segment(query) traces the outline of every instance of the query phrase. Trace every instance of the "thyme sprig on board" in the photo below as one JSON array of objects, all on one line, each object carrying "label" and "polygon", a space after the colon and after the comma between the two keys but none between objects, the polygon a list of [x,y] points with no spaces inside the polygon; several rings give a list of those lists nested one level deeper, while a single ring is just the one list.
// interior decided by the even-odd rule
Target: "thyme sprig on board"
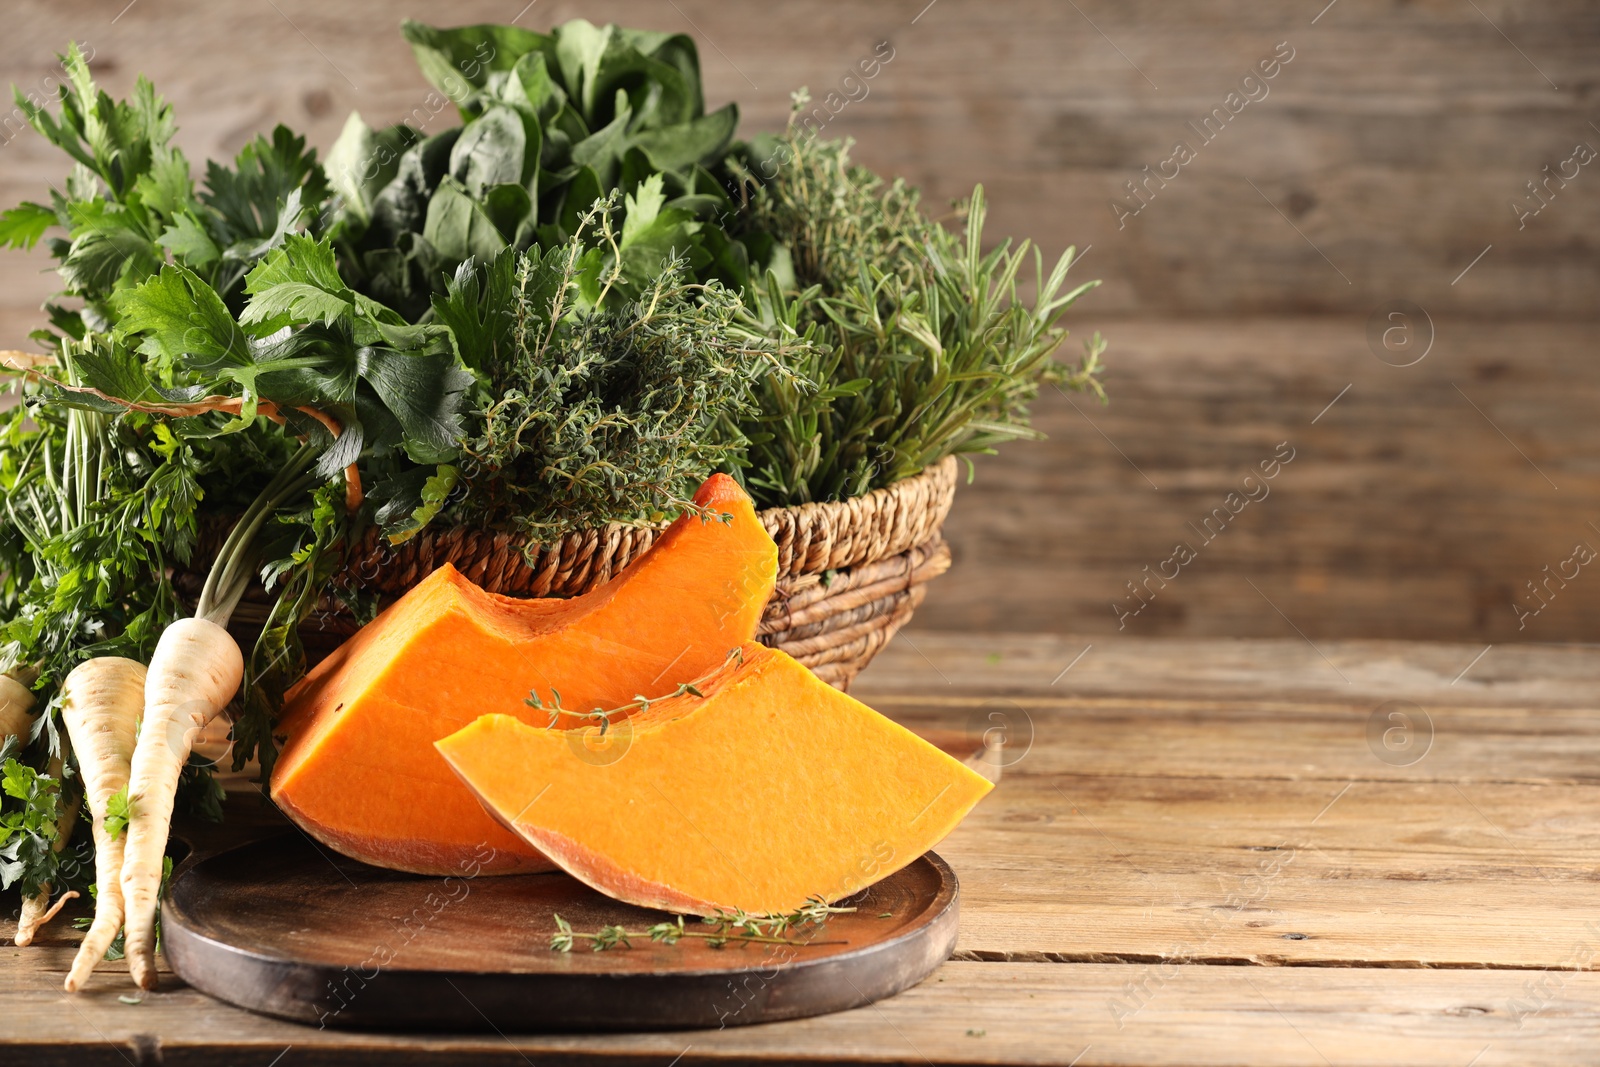
[{"label": "thyme sprig on board", "polygon": [[855,907],[835,907],[820,897],[813,897],[793,912],[780,914],[752,914],[736,909],[718,909],[713,915],[702,917],[699,922],[712,928],[706,931],[688,929],[684,915],[675,916],[674,920],[654,924],[643,931],[631,931],[620,925],[606,925],[597,932],[576,931],[558,914],[553,916],[558,931],[551,936],[551,951],[570,952],[578,941],[587,941],[592,951],[599,952],[619,947],[632,948],[632,939],[645,939],[656,943],[675,944],[684,938],[704,940],[709,947],[721,949],[731,943],[781,944],[802,947],[843,944],[842,940],[823,941],[785,936],[811,926],[821,929],[832,915],[856,912]]}]

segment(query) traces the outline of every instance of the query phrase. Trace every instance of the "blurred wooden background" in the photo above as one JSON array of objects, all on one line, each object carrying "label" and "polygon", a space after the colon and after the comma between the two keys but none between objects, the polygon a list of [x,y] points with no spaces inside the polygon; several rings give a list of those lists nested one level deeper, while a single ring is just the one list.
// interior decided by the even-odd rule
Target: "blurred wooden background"
[{"label": "blurred wooden background", "polygon": [[[1600,150],[1600,4],[1477,0],[1249,2],[909,0],[861,5],[832,0],[730,5],[698,0],[578,3],[469,0],[448,5],[317,0],[218,5],[192,0],[13,0],[0,43],[0,79],[46,89],[69,37],[92,46],[97,77],[119,94],[143,71],[176,106],[190,160],[232,151],[279,120],[327,147],[352,108],[376,125],[414,113],[429,93],[396,30],[403,15],[446,23],[514,20],[536,29],[575,16],[688,32],[699,41],[711,104],[739,99],[746,133],[781,126],[796,86],[822,97],[885,39],[895,57],[826,130],[856,138],[861,161],[919,184],[936,206],[984,182],[992,201],[991,234],[1035,238],[1052,257],[1071,243],[1087,250],[1080,271],[1106,282],[1079,306],[1073,329],[1108,335],[1110,407],[1046,395],[1036,411],[1049,440],[982,461],[949,526],[958,566],[935,585],[916,627],[1144,634],[1364,636],[1479,640],[1600,641],[1600,578],[1568,562],[1580,541],[1600,550],[1600,368],[1595,367],[1600,165],[1570,162],[1579,143]],[[41,198],[63,162],[11,117],[0,134],[0,201]],[[51,285],[38,256],[0,255],[0,342],[21,343]],[[1207,544],[1194,531],[1283,441],[1296,457]],[[1374,353],[1367,324],[1400,299],[1423,308],[1408,324],[1433,340],[1425,356]],[[1187,126],[1219,107],[1263,57],[1294,55],[1209,144]],[[1140,212],[1126,186],[1170,157],[1183,139],[1196,156],[1165,184],[1151,180]],[[1148,583],[1142,612],[1126,586],[1160,568],[1180,540],[1197,551],[1175,580]],[[1510,204],[1553,171],[1540,212],[1519,221]]]}]

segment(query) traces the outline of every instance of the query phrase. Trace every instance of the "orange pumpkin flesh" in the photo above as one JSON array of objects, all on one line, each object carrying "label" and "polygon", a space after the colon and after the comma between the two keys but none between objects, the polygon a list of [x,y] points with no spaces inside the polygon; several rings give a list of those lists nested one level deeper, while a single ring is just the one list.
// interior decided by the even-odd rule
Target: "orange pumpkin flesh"
[{"label": "orange pumpkin flesh", "polygon": [[699,685],[703,697],[680,695],[662,700],[605,733],[539,728],[508,715],[486,715],[436,744],[454,770],[498,819],[577,878],[617,900],[670,911],[706,915],[720,908],[758,913],[789,912],[813,896],[835,902],[907,865],[942,839],[992,786],[980,775],[855,699],[828,686],[784,652],[746,644],[742,662],[732,662]]},{"label": "orange pumpkin flesh", "polygon": [[424,874],[451,874],[476,863],[493,874],[550,869],[550,861],[487,815],[432,747],[434,742],[488,712],[507,713],[545,727],[550,714],[525,705],[531,689],[547,701],[559,689],[562,706],[578,711],[621,706],[638,695],[659,695],[722,664],[728,652],[753,636],[776,579],[776,550],[747,497],[730,478],[716,474],[701,487],[696,503],[733,516],[729,523],[687,515],[672,525],[646,553],[609,582],[578,598],[524,600],[487,593],[446,564],[409,592],[291,690],[280,727],[289,736],[271,776],[272,797],[301,828],[340,853],[375,865]]}]

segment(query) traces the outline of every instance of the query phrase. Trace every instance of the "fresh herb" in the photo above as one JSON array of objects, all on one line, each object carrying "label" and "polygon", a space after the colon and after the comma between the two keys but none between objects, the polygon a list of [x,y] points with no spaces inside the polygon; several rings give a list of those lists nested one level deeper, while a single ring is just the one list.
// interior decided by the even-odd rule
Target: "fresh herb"
[{"label": "fresh herb", "polygon": [[599,707],[591,712],[572,712],[562,706],[562,695],[558,689],[550,689],[550,702],[540,701],[538,689],[530,689],[525,704],[532,709],[550,713],[550,726],[554,727],[563,715],[573,718],[591,718],[600,724],[600,733],[605,734],[606,729],[610,728],[613,718],[625,717],[635,712],[648,712],[650,705],[669,700],[676,696],[690,696],[707,697],[690,681],[686,681],[671,693],[656,697],[636,696],[626,704],[608,709]]},{"label": "fresh herb", "polygon": [[124,787],[108,799],[103,825],[108,837],[114,840],[121,836],[127,826],[129,815],[129,799],[127,786]]},{"label": "fresh herb", "polygon": [[642,931],[631,932],[620,925],[609,925],[594,933],[576,931],[558,914],[553,916],[558,929],[551,937],[551,951],[570,952],[578,941],[587,941],[592,951],[598,952],[620,947],[631,948],[635,938],[672,945],[684,938],[704,940],[711,948],[723,948],[729,944],[750,943],[775,944],[808,947],[846,943],[786,936],[810,926],[820,930],[832,915],[855,912],[855,908],[831,906],[821,897],[811,899],[794,912],[785,914],[754,915],[738,910],[718,909],[713,915],[700,918],[701,923],[712,928],[708,931],[687,929],[685,916],[679,915],[672,920],[655,924]]},{"label": "fresh herb", "polygon": [[[1097,377],[1104,343],[1097,334],[1076,367],[1052,359],[1064,334],[1058,319],[1095,281],[1065,289],[1075,250],[1069,248],[1047,275],[1039,251],[1025,243],[982,251],[986,206],[981,186],[962,209],[966,232],[959,237],[922,213],[917,192],[898,179],[888,183],[849,161],[850,142],[820,142],[792,124],[777,156],[790,160],[774,179],[754,191],[739,224],[791,248],[799,291],[757,294],[767,318],[800,329],[814,326],[817,341],[798,374],[825,387],[815,394],[771,382],[759,399],[763,413],[746,428],[752,442],[746,481],[765,504],[782,505],[855,496],[910,476],[950,454],[986,453],[1002,442],[1039,435],[1028,427],[1028,408],[1041,383],[1102,394]],[[1031,307],[1020,300],[1019,279],[1030,260],[1037,284]],[[751,157],[772,156],[773,141],[758,139]],[[745,171],[746,183],[759,186],[753,171]],[[797,115],[808,98],[796,94]]]},{"label": "fresh herb", "polygon": [[768,378],[793,382],[792,355],[804,342],[764,335],[737,293],[716,282],[694,283],[671,265],[635,300],[611,309],[598,308],[621,275],[620,256],[583,247],[590,226],[599,229],[603,247],[616,248],[617,237],[602,203],[567,245],[515,258],[504,252],[483,271],[463,269],[435,305],[437,320],[450,326],[464,359],[478,364],[487,380],[488,405],[464,446],[464,496],[452,514],[460,521],[509,527],[538,542],[602,523],[658,524],[674,513],[696,510],[693,491],[710,471],[739,464],[746,445],[737,423],[757,414],[752,397]]},{"label": "fresh herb", "polygon": [[32,897],[53,880],[60,855],[53,847],[58,835],[58,822],[61,812],[61,783],[58,777],[39,772],[14,758],[7,758],[0,766],[0,791],[8,800],[0,805],[0,890],[19,883],[24,897]]},{"label": "fresh herb", "polygon": [[601,27],[578,18],[543,34],[504,25],[438,29],[408,20],[402,29],[425,76],[461,110],[463,124],[426,137],[404,125],[375,132],[353,114],[329,158],[330,173],[342,200],[335,226],[347,272],[357,287],[416,319],[468,258],[487,263],[503,250],[558,249],[579,233],[593,202],[617,191],[627,196],[621,227],[621,279],[611,292],[616,303],[635,297],[674,259],[697,281],[719,280],[737,290],[750,277],[751,251],[728,236],[717,220],[733,208],[718,171],[739,119],[735,104],[706,115],[695,46],[687,36]]},{"label": "fresh herb", "polygon": [[171,257],[236,306],[241,282],[250,267],[300,224],[311,219],[327,193],[326,177],[303,139],[280,125],[270,139],[257,137],[238,154],[232,167],[209,162],[203,187],[196,188],[184,153],[169,144],[177,128],[172,109],[141,76],[129,101],[116,101],[95,86],[81,51],[75,43],[61,59],[66,78],[61,89],[59,119],[15,89],[18,107],[38,133],[73,159],[75,167],[61,187],[53,187],[50,205],[28,202],[0,215],[0,243],[27,248],[56,228],[66,233],[46,240],[64,284],[63,296],[81,298],[81,311],[53,302],[45,306],[55,330],[35,333],[53,346],[59,336],[81,339],[88,329],[102,329],[117,318],[108,297],[155,274]]},{"label": "fresh herb", "polygon": [[[717,671],[713,671],[692,682],[681,683],[674,692],[653,698],[636,695],[632,701],[611,709],[595,708],[589,712],[576,712],[563,707],[560,692],[552,688],[550,701],[545,702],[534,689],[524,702],[526,706],[549,713],[549,727],[554,728],[562,716],[591,719],[598,722],[601,736],[606,733],[613,719],[624,718],[633,714],[647,712],[653,704],[666,700],[687,695],[702,699],[706,696],[699,687],[720,670],[720,666]],[[724,662],[743,662],[743,648],[735,648],[729,652]]]}]

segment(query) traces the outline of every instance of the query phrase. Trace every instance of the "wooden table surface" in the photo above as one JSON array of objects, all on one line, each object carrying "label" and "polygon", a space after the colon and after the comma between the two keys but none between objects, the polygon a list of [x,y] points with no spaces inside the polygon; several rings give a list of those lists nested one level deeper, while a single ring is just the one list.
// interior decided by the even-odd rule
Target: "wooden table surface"
[{"label": "wooden table surface", "polygon": [[925,632],[902,635],[857,685],[857,695],[913,727],[1006,732],[1003,782],[939,849],[963,879],[962,930],[957,954],[923,985],[878,1005],[819,1019],[718,1031],[604,1036],[558,1035],[416,1036],[318,1031],[230,1010],[168,977],[161,991],[129,1005],[118,967],[105,966],[88,993],[69,998],[59,990],[75,934],[58,922],[40,947],[0,949],[0,1063],[298,1065],[316,1063],[668,1064],[773,1062],[1156,1064],[1445,1064],[1596,1063],[1600,1050],[1600,712],[1600,649],[1564,646],[1477,646],[1383,642],[1226,641],[958,635]]}]

